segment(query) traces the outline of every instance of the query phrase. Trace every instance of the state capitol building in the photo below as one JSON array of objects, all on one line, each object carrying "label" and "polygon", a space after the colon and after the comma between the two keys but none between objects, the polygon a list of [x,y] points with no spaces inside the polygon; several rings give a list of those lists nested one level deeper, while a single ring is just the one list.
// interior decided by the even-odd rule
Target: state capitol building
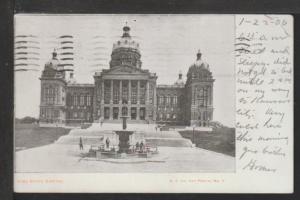
[{"label": "state capitol building", "polygon": [[60,63],[57,57],[57,53],[53,52],[52,59],[46,63],[40,79],[41,83],[40,118],[39,120],[40,124],[49,125],[54,124],[59,125],[78,124],[86,122],[121,122],[121,116],[128,116],[128,123],[163,123],[183,125],[193,125],[207,127],[213,118],[213,86],[214,80],[208,64],[201,60],[201,52],[197,53],[196,61],[189,67],[186,83],[183,80],[182,73],[179,73],[178,79],[174,84],[168,85],[161,85],[157,84],[157,78],[156,74],[142,68],[141,54],[139,44],[133,40],[130,35],[130,28],[125,26],[120,40],[113,44],[109,69],[104,69],[100,72],[94,73],[94,84],[83,84],[74,82],[73,72],[69,73]]}]

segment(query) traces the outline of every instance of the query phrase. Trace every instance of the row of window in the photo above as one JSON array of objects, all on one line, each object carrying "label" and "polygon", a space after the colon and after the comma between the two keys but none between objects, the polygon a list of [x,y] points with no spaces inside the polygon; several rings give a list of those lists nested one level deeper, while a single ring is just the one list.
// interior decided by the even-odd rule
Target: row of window
[{"label": "row of window", "polygon": [[178,97],[176,96],[159,96],[158,95],[157,100],[158,105],[176,105],[174,106],[178,105]]},{"label": "row of window", "polygon": [[41,108],[40,113],[41,118],[44,119],[55,119],[60,117],[60,114],[59,110],[56,109],[52,110],[54,109],[45,108]]},{"label": "row of window", "polygon": [[192,103],[193,105],[197,105],[201,107],[205,107],[210,104],[211,104],[211,98],[209,97],[210,89],[211,88],[205,87],[196,87],[194,90],[193,94],[194,94],[193,98],[192,99]]},{"label": "row of window", "polygon": [[172,114],[166,113],[168,114],[160,113],[158,114],[157,115],[157,120],[159,121],[163,121],[168,120],[169,121],[173,120],[177,120],[177,115],[176,114]]},{"label": "row of window", "polygon": [[43,101],[47,104],[58,104],[59,102],[59,94],[58,87],[48,86],[49,87],[45,87],[43,91],[44,91],[43,96]]},{"label": "row of window", "polygon": [[172,107],[162,106],[164,107],[158,107],[157,110],[159,111],[163,111],[172,110],[170,111],[178,110],[176,108]]},{"label": "row of window", "polygon": [[206,111],[201,112],[197,113],[199,112],[192,112],[192,118],[194,119],[206,121],[211,119],[211,113]]},{"label": "row of window", "polygon": [[[141,120],[145,120],[146,114],[146,109],[144,108],[140,108],[138,114],[137,109],[136,107],[129,108],[131,109],[129,111],[127,107],[122,107],[120,111],[119,107],[113,107],[112,109],[112,113],[110,108],[111,107],[104,107],[104,119],[110,119],[111,116],[110,115],[112,114],[112,119],[118,119],[122,116],[129,116],[129,119],[134,120],[138,119],[139,118]],[[131,111],[130,112],[130,113],[127,112]]]},{"label": "row of window", "polygon": [[71,105],[78,106],[78,105],[83,106],[91,106],[92,102],[92,98],[90,94],[70,94],[69,96],[68,94],[67,101],[67,105]]},{"label": "row of window", "polygon": [[77,111],[73,111],[75,112],[68,112],[68,118],[71,119],[84,119],[89,121],[91,118],[91,113],[89,112]]}]

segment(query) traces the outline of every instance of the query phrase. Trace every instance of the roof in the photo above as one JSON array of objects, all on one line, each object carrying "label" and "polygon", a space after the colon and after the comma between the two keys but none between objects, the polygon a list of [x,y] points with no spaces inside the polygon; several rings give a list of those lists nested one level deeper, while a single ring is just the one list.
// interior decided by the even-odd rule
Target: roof
[{"label": "roof", "polygon": [[95,87],[95,85],[93,84],[79,83],[68,83],[67,86],[70,87]]}]

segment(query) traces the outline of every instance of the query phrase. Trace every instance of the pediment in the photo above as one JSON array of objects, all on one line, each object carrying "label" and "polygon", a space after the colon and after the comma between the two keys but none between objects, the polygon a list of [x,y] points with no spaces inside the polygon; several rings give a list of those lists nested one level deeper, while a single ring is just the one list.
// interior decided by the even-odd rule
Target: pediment
[{"label": "pediment", "polygon": [[150,73],[146,70],[139,69],[134,67],[126,66],[118,66],[120,67],[115,67],[106,71],[104,71],[104,74],[109,75],[107,74],[112,75],[119,75],[123,74],[128,75],[146,75]]}]

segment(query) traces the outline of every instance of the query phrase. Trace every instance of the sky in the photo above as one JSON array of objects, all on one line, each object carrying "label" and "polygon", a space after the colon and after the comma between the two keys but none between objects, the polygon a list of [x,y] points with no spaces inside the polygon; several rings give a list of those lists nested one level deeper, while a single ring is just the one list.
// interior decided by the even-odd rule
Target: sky
[{"label": "sky", "polygon": [[[17,14],[15,18],[15,36],[29,35],[34,36],[25,38],[15,37],[15,50],[20,44],[16,42],[25,39],[33,41],[30,45],[39,47],[31,50],[37,53],[34,60],[19,61],[15,60],[15,69],[21,69],[16,64],[23,62],[35,63],[26,67],[32,71],[15,71],[15,117],[33,116],[39,117],[40,89],[40,82],[39,78],[46,62],[50,59],[54,48],[60,53],[60,41],[59,36],[66,35],[72,35],[74,60],[68,61],[74,64],[74,74],[78,83],[93,83],[93,74],[97,71],[108,68],[113,44],[121,37],[123,25],[127,24],[131,29],[130,33],[133,39],[140,44],[142,67],[158,75],[157,84],[172,84],[177,80],[179,71],[183,73],[185,80],[189,66],[195,62],[198,50],[202,51],[202,59],[209,64],[215,80],[214,87],[214,120],[229,126],[234,126],[235,120],[235,110],[234,43],[234,15],[229,15],[67,15]],[[19,56],[15,54],[15,59]]]}]

